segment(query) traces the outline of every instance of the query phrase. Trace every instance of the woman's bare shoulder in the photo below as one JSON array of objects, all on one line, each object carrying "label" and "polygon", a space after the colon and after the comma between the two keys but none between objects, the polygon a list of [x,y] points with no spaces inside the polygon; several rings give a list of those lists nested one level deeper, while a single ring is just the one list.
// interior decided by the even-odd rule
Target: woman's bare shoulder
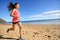
[{"label": "woman's bare shoulder", "polygon": [[15,11],[15,9],[11,10],[14,11]]},{"label": "woman's bare shoulder", "polygon": [[10,11],[14,13],[15,11],[15,9],[12,9],[14,10]]}]

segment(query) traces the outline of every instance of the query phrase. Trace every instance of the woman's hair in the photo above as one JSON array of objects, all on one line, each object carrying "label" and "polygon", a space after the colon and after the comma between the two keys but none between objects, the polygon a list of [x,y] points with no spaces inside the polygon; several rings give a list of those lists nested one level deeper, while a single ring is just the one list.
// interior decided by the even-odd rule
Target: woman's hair
[{"label": "woman's hair", "polygon": [[19,4],[17,3],[13,4],[11,1],[8,6],[8,10],[10,11],[14,9],[15,7],[15,5]]}]

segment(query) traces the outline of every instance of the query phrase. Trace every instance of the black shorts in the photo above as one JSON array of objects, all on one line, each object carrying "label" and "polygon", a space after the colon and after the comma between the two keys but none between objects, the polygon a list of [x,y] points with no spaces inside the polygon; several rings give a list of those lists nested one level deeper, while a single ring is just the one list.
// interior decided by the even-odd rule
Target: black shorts
[{"label": "black shorts", "polygon": [[15,24],[21,21],[16,21],[18,22],[12,22],[12,24]]}]

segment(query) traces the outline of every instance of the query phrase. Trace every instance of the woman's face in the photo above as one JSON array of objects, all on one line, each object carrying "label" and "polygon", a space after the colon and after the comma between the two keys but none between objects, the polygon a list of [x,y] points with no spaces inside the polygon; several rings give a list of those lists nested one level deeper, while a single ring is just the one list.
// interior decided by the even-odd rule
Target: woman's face
[{"label": "woman's face", "polygon": [[15,6],[18,10],[19,8],[19,4],[16,4]]}]

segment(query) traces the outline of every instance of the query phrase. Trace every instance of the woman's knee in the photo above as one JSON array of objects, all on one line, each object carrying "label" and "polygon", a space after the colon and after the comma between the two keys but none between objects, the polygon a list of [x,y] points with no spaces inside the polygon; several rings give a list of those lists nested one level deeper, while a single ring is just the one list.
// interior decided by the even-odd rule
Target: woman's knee
[{"label": "woman's knee", "polygon": [[14,31],[16,29],[12,28],[10,30]]}]

